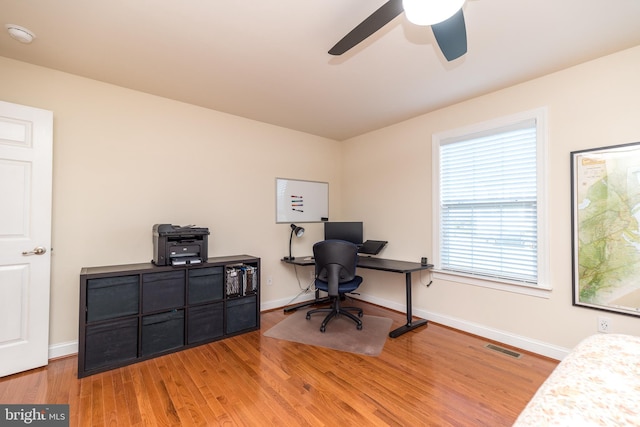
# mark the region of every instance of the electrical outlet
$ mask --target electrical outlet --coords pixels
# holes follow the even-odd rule
[[[273,284],[272,276],[268,276],[267,279],[267,285],[269,285],[269,286]]]
[[[604,333],[608,333],[610,330],[611,325],[611,321],[610,318],[604,317],[598,317],[598,332]]]

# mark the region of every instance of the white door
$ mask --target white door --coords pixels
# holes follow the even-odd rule
[[[52,158],[52,138],[53,112],[0,101],[0,377],[45,365],[48,361],[51,224]]]

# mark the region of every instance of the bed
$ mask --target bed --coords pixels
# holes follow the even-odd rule
[[[640,426],[640,337],[620,334],[599,334],[588,337],[581,342],[566,356],[542,385],[516,420],[514,427],[573,426],[579,427],[594,426]]]

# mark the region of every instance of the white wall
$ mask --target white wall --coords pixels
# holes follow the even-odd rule
[[[210,227],[209,256],[247,254],[262,257],[262,308],[283,305],[299,292],[293,269],[279,261],[288,252],[289,224],[275,224],[275,178],[280,177],[330,182],[330,215],[336,217],[340,213],[341,185],[340,146],[338,142],[98,82],[0,57],[0,100],[51,110],[54,115],[53,238],[51,289],[51,347],[77,342],[79,273],[82,267],[149,262],[152,257],[152,227],[154,223],[193,224]],[[309,253],[312,243],[321,239],[322,223],[304,224],[308,232],[294,243],[294,253]],[[274,280],[271,286],[265,285],[268,275]]]
[[[612,332],[640,334],[640,318],[572,306],[570,180],[570,151],[640,141],[640,47],[628,50],[446,108],[349,140],[344,143],[343,214],[365,221],[367,238],[389,240],[384,257],[418,261],[421,256],[430,256],[432,243],[431,152],[432,134],[544,106],[548,107],[549,137],[549,158],[548,171],[549,193],[550,277],[553,290],[549,299],[477,287],[451,281],[435,281],[428,289],[429,275],[414,275],[414,313],[453,326],[556,357],[585,337],[597,332],[597,316],[602,315],[612,318]],[[385,305],[400,308],[404,307],[404,296],[395,291],[404,287],[404,279],[390,274],[365,272],[366,278],[363,293],[366,299]],[[380,175],[372,174],[362,175],[361,170],[378,171]]]

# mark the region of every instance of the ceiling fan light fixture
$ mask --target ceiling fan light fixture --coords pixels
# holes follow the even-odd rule
[[[429,26],[442,22],[454,15],[463,5],[466,0],[402,0],[403,6],[407,19],[416,25]]]
[[[11,24],[6,24],[5,26],[10,36],[15,39],[22,43],[28,44],[31,43],[36,36],[33,32],[23,27],[17,25]]]

